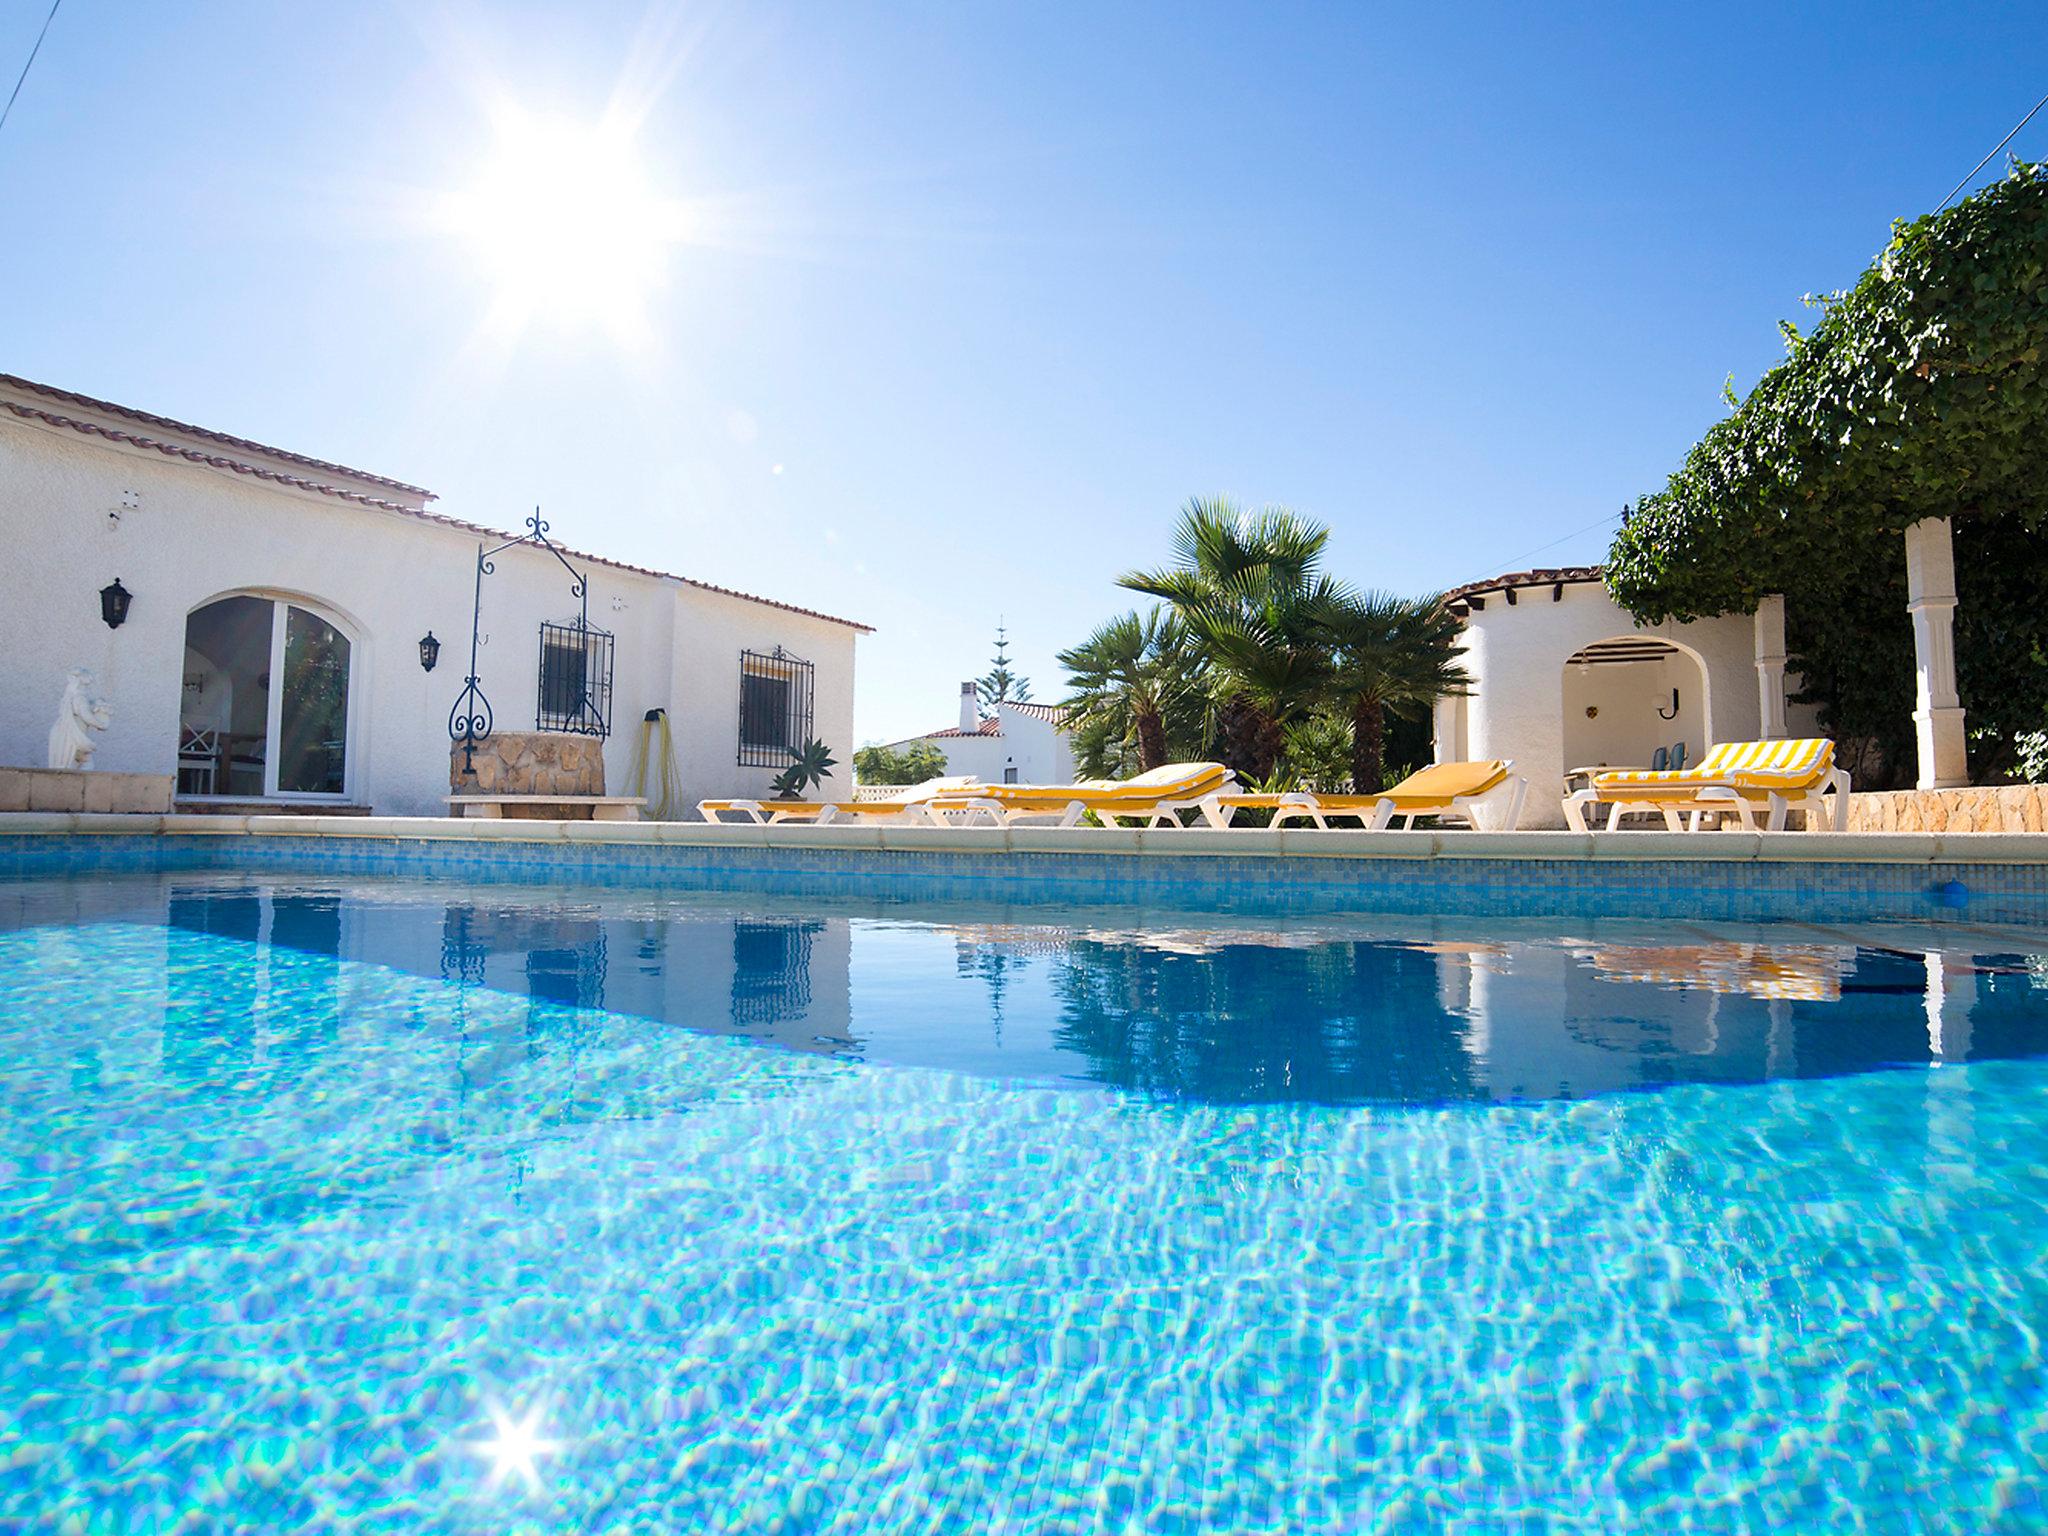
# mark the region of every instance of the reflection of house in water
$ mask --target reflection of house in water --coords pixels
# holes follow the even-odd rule
[[[2048,1052],[2048,1003],[2022,960],[1743,939],[1674,944],[1660,936],[1645,942],[1312,941],[1248,933],[1150,935],[1132,942],[1100,930],[1067,939],[1055,987],[1061,1000],[1060,1045],[1085,1059],[1090,1077],[1118,1087],[1225,1101],[1291,1098],[1341,1102],[1522,1101],[1580,1097],[1674,1084],[1838,1075],[1897,1066]]]
[[[731,1018],[735,1025],[749,1032],[772,1032],[779,1026],[804,1021],[812,1004],[811,967],[814,934],[824,925],[817,923],[735,921],[732,934],[733,972],[731,991]]]
[[[555,1036],[573,1041],[603,1021],[580,1017],[597,1009],[719,1034],[740,1034],[807,1051],[842,1049],[850,1041],[849,930],[844,918],[798,920],[663,909],[659,904],[455,899],[424,904],[413,891],[396,900],[339,887],[328,890],[195,880],[173,886],[165,900],[171,928],[253,946],[249,963],[174,976],[164,1046],[168,1064],[184,1052],[195,1075],[215,1070],[225,1053],[255,1051],[259,1032],[302,1027],[316,1014],[330,1031],[341,1008],[339,961],[360,962],[449,983],[458,1024],[466,1018],[465,997],[476,988],[519,1002],[516,1015],[494,1007],[490,1043],[516,1058]],[[267,1005],[271,967],[292,964],[296,1020],[277,1015]],[[305,1008],[308,984],[326,987],[334,1007]],[[472,1083],[483,1064],[472,1060],[464,1076]]]
[[[1572,1097],[1681,1082],[1740,1082],[1830,1075],[2048,1051],[2048,1001],[2034,989],[2024,962],[2013,956],[1949,956],[1865,947],[1723,941],[1696,944],[1516,945],[1510,963],[1476,964],[1470,968],[1471,1045],[1477,1074],[1494,1098]]]
[[[168,1079],[199,1083],[252,1069],[271,1083],[296,1080],[336,1045],[389,1039],[401,997],[422,1083],[444,1083],[458,1105],[486,1094],[514,1118],[533,1109],[513,1087],[566,1062],[559,1089],[579,1097],[573,1114],[606,1113],[575,1079],[577,1064],[630,1033],[617,1016],[877,1061],[1085,1081],[1144,1093],[1212,1100],[1429,1103],[1567,1099],[1690,1082],[1738,1083],[2048,1053],[2048,972],[2017,956],[1826,944],[1804,929],[1789,943],[1760,928],[1605,923],[1565,940],[1534,926],[1447,919],[1207,926],[1184,914],[1163,921],[1117,912],[1041,926],[993,912],[989,923],[891,921],[862,979],[869,1010],[855,1039],[852,952],[861,922],[807,905],[498,890],[429,896],[420,888],[321,886],[201,877],[168,886],[170,939],[160,1062]],[[249,948],[232,963],[180,964],[180,934]],[[360,962],[437,983],[408,989],[342,962]]]
[[[550,1004],[631,1014],[711,1033],[744,1035],[804,1050],[834,1049],[849,1040],[848,956],[850,947],[845,919],[799,921],[639,911],[618,917],[599,907],[569,909],[450,905],[443,926],[462,933],[458,969],[443,974]]]

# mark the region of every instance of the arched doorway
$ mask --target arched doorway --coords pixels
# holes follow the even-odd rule
[[[1655,765],[1660,748],[1670,760],[1682,744],[1685,762],[1697,764],[1707,748],[1711,720],[1705,667],[1691,650],[1661,639],[1640,635],[1601,640],[1574,653],[1564,665],[1562,737],[1566,772],[1584,768],[1647,768]]]
[[[351,768],[349,746],[356,646],[337,620],[303,600],[250,594],[222,597],[193,610],[187,620],[178,754],[178,793],[185,798],[346,800]]]

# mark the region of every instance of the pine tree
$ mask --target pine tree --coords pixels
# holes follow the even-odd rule
[[[1028,679],[1012,672],[1008,662],[1006,628],[999,622],[990,672],[977,680],[977,694],[983,706],[990,709],[1002,702],[1020,703],[1030,701],[1030,687]]]

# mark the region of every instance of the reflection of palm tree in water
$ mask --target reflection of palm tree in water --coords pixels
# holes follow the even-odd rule
[[[989,1017],[993,1043],[1000,1046],[1005,1019],[1004,1005],[1013,970],[1021,972],[1029,962],[993,944],[975,943],[962,939],[956,943],[956,972],[962,976],[979,976],[984,983],[988,995]]]
[[[1076,939],[1068,948],[1054,983],[1063,1006],[1059,1042],[1089,1059],[1094,1077],[1113,1086],[1193,1098],[1227,1101],[1437,1102],[1483,1098],[1464,1049],[1463,1023],[1439,1001],[1438,968],[1464,960],[1401,944],[1358,942],[1299,947],[1233,943],[1201,956],[1172,954],[1141,946]]]

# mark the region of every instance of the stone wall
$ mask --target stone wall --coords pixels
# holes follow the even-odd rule
[[[36,811],[49,812],[98,812],[140,814],[167,814],[172,808],[173,775],[80,770],[0,768],[0,812]]]
[[[450,790],[455,794],[601,796],[606,793],[602,738],[556,732],[498,732],[476,745],[474,756],[475,779],[463,775],[464,750],[459,740],[450,747]]]
[[[2048,829],[2048,785],[2024,785],[1920,791],[1852,793],[1846,829],[1852,832],[2041,832]]]

